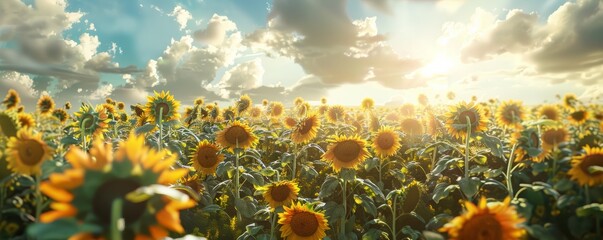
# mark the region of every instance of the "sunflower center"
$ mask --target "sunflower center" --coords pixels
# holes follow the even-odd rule
[[[314,124],[311,118],[307,118],[309,119],[306,119],[302,122],[300,127],[298,131],[299,133],[304,134],[305,134],[311,131],[314,125]]]
[[[235,144],[238,143],[240,144],[245,142],[249,139],[249,135],[245,129],[243,127],[239,126],[231,126],[225,133],[225,140],[231,144]]]
[[[47,100],[43,100],[40,104],[41,111],[46,112],[50,110],[52,104],[51,101]]]
[[[158,118],[159,118],[159,114],[161,111],[162,117],[162,121],[167,116],[170,110],[170,105],[164,102],[160,102],[155,105],[155,113],[156,113]]]
[[[289,196],[291,192],[291,189],[286,185],[280,185],[273,187],[270,192],[272,199],[278,202],[282,202],[286,200]]]
[[[520,115],[520,111],[518,107],[519,106],[511,105],[506,108],[503,115],[506,121],[509,122],[514,122],[519,119]]]
[[[383,134],[380,134],[377,139],[377,144],[380,148],[385,149],[390,149],[394,144],[394,138],[391,134],[387,133]]]
[[[458,239],[463,239],[486,240],[503,240],[503,230],[501,225],[497,219],[493,215],[489,214],[481,214],[473,217],[464,223],[460,232]]]
[[[292,231],[297,235],[303,237],[309,237],[313,235],[318,229],[319,223],[314,214],[306,212],[300,212],[293,215],[290,223]]]
[[[21,142],[19,150],[19,159],[20,157],[22,163],[28,166],[33,166],[41,162],[43,158],[44,154],[44,149],[42,145],[42,144],[37,141],[29,139]]]
[[[542,114],[548,119],[555,120],[557,119],[557,112],[553,109],[547,109],[543,110]]]
[[[571,113],[572,120],[573,119],[577,121],[580,121],[584,119],[586,114],[585,111],[578,111]]]
[[[594,154],[592,155],[588,155],[584,157],[580,164],[580,168],[586,173],[591,176],[599,176],[603,174],[603,172],[599,171],[593,172],[595,173],[590,173],[589,168],[589,167],[594,166],[596,166],[603,167],[603,154]]]
[[[88,113],[87,113],[83,115],[81,119],[81,123],[84,123],[83,128],[87,130],[91,128],[92,127],[94,123],[94,119],[95,119],[93,115]],[[84,122],[85,120],[85,124]]]
[[[547,144],[551,145],[555,145],[564,141],[566,134],[564,130],[562,129],[551,129],[546,131],[545,131],[542,136],[542,140]]]
[[[334,149],[334,154],[336,158],[340,161],[345,162],[351,162],[358,158],[359,154],[360,154],[361,148],[357,142],[351,140],[347,140],[337,144]]]
[[[532,144],[531,146],[535,147],[539,147],[539,139],[538,135],[534,132],[533,131],[530,135],[530,139]]]
[[[217,155],[217,151],[216,150],[209,147],[203,147],[197,150],[197,157],[196,159],[199,164],[204,168],[210,168],[214,166],[218,161]]]
[[[478,118],[477,113],[473,110],[464,110],[466,111],[462,111],[459,115],[460,120],[459,118],[461,124],[467,124],[467,117],[469,117],[469,120],[472,127],[476,125]]]
[[[409,118],[411,119],[405,119],[402,123],[402,128],[404,132],[410,135],[421,134],[422,132],[422,126],[420,122],[416,119],[415,119]]]
[[[118,198],[124,199],[121,216],[122,216],[127,224],[131,224],[140,218],[146,210],[146,201],[136,203],[125,200],[125,195],[141,187],[141,184],[133,179],[125,178],[114,178],[106,181],[97,188],[93,196],[92,205],[92,210],[96,217],[104,224],[109,224],[111,220],[111,212],[113,201]]]

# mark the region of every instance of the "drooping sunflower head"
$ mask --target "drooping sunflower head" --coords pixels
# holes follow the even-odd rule
[[[419,103],[420,104],[424,106],[427,106],[428,104],[429,99],[428,98],[425,94],[419,94],[417,98],[417,99]]]
[[[239,99],[236,104],[238,113],[241,114],[245,112],[247,110],[252,106],[252,99],[246,94],[242,96]]]
[[[294,143],[301,143],[301,144],[309,142],[315,138],[317,134],[320,127],[320,122],[318,117],[316,113],[310,113],[308,116],[302,119],[296,124],[291,133],[291,138]]]
[[[375,104],[373,99],[371,98],[364,98],[361,103],[361,109],[366,110],[364,111],[371,110],[374,108],[374,104]]]
[[[423,125],[420,120],[419,120],[415,118],[407,118],[402,120],[400,124],[400,128],[403,132],[409,136],[413,136],[422,135],[423,133]]]
[[[442,129],[444,129],[444,125],[438,118],[435,114],[429,113],[426,117],[427,133],[433,137],[439,136],[442,132]]]
[[[17,116],[19,124],[20,124],[21,128],[31,128],[35,126],[35,121],[31,114],[25,113],[19,113]]]
[[[541,136],[542,143],[544,148],[551,149],[557,146],[561,143],[569,141],[570,135],[569,137],[569,132],[563,127],[549,127],[544,129]]]
[[[19,129],[20,129],[20,125],[18,121],[17,114],[12,111],[0,111],[0,133],[7,137],[11,137],[16,136]]]
[[[322,155],[322,159],[323,159],[331,163],[335,172],[339,172],[343,168],[350,168],[354,169],[368,157],[369,153],[366,147],[366,141],[357,136],[347,137],[349,136],[335,136],[330,139],[328,147],[326,152]]]
[[[226,121],[231,121],[235,119],[236,118],[236,114],[235,111],[236,111],[233,107],[229,107],[225,109],[222,114],[223,119],[228,120]]]
[[[526,220],[519,216],[514,207],[510,205],[510,198],[506,198],[502,203],[491,204],[487,204],[486,199],[482,197],[478,206],[468,201],[465,202],[466,212],[461,215],[456,217],[439,230],[443,232],[448,232],[448,235],[451,240],[489,239],[508,240],[515,240],[519,239],[523,236],[524,232],[520,225]]]
[[[162,91],[161,93],[155,92],[154,96],[149,96],[146,104],[144,108],[145,113],[148,117],[150,122],[157,123],[161,120],[163,122],[180,119],[179,106],[180,108],[180,102],[174,99],[174,97],[169,92]]]
[[[570,121],[572,123],[576,125],[580,125],[584,123],[589,119],[590,115],[590,114],[587,110],[583,109],[579,109],[569,114],[568,118]]]
[[[278,102],[271,102],[268,108],[270,117],[275,118],[279,118],[284,112],[284,107],[282,103]]]
[[[538,111],[538,116],[541,117],[555,121],[558,121],[560,117],[560,113],[559,110],[556,105],[548,104],[540,107]]]
[[[329,229],[328,222],[323,213],[314,211],[313,209],[305,205],[298,203],[291,205],[291,207],[284,206],[284,212],[278,214],[279,218],[278,222],[281,226],[280,229],[282,238],[294,240],[296,239],[313,240],[318,240],[323,239],[326,235],[325,231]]]
[[[72,106],[72,104],[68,101],[67,101],[64,106],[65,106],[66,111],[67,110],[70,110]]]
[[[102,108],[104,109],[107,114],[109,118],[114,119],[116,114],[116,112],[115,105],[107,103],[103,103],[105,104],[101,104]]]
[[[7,93],[7,94],[2,103],[4,104],[7,110],[10,110],[16,108],[18,104],[19,104],[21,100],[18,93],[13,89],[9,89],[9,90]]]
[[[305,102],[301,104],[297,106],[296,105],[297,115],[298,117],[302,117],[306,116],[306,115],[310,110],[311,112],[311,105],[307,102]]]
[[[105,144],[100,140],[96,140],[93,144],[89,154],[83,151],[78,147],[71,147],[64,158],[74,167],[62,173],[55,173],[50,176],[48,181],[42,183],[40,190],[54,201],[50,205],[51,210],[40,216],[41,222],[49,224],[64,218],[74,218],[78,223],[93,227],[79,230],[78,236],[94,236],[106,238],[110,236],[111,209],[114,203],[119,200],[122,202],[122,238],[127,239],[158,239],[166,237],[169,231],[183,233],[184,229],[180,223],[179,211],[194,206],[195,202],[183,193],[174,198],[162,195],[157,192],[180,179],[188,173],[188,169],[181,168],[174,170],[169,170],[177,159],[175,155],[171,155],[165,150],[157,152],[146,146],[144,136],[137,136],[132,132],[127,140],[120,143],[114,155],[111,143]],[[136,192],[142,188],[147,188],[142,196]]]
[[[61,108],[57,108],[59,109],[54,109],[52,112],[52,116],[56,117],[61,123],[65,123],[69,118],[69,116],[67,112],[63,109]]]
[[[49,95],[45,94],[44,94],[42,95],[41,95],[37,103],[37,106],[40,113],[46,115],[51,113],[55,106],[54,100]]]
[[[515,157],[514,161],[518,162],[522,161],[525,156],[528,156],[532,161],[537,162],[542,162],[549,152],[544,149],[542,149],[541,138],[539,137],[537,129],[531,128],[526,129],[518,130],[511,134],[510,143],[512,145],[518,144],[515,150]]]
[[[8,167],[14,171],[14,172],[26,175],[37,175],[41,173],[41,164],[52,157],[52,150],[42,139],[42,134],[33,134],[31,128],[23,128],[17,132],[16,136],[10,138],[8,142],[6,151],[7,155]]]
[[[134,104],[136,105],[131,105],[130,107],[131,109],[137,117],[139,117],[145,114],[144,109],[144,107],[139,104]]]
[[[383,158],[395,155],[401,146],[400,142],[400,138],[393,128],[387,126],[384,126],[374,135],[373,139],[372,146],[376,154],[381,158]]]
[[[236,120],[231,123],[221,131],[217,133],[216,138],[217,143],[223,147],[228,149],[232,151],[237,147],[243,149],[251,148],[257,144],[258,139],[249,126],[242,122]]]
[[[346,112],[344,107],[340,105],[335,105],[330,107],[329,108],[327,114],[327,120],[332,123],[335,123],[343,121],[345,118]]]
[[[80,108],[78,112],[74,113],[74,121],[72,124],[76,138],[81,137],[84,130],[87,139],[91,137],[103,139],[104,137],[104,132],[108,131],[108,124],[110,120],[107,115],[106,110],[102,105],[97,105],[96,108],[84,103]]]
[[[573,109],[578,103],[578,99],[575,94],[571,93],[569,93],[564,95],[562,100],[563,106],[569,109]]]
[[[300,190],[297,183],[292,181],[282,180],[284,181],[275,182],[259,188],[257,189],[264,191],[263,195],[264,199],[270,206],[273,209],[280,206],[286,206],[290,205],[293,201],[297,200],[298,194]]]
[[[461,102],[455,106],[452,106],[449,111],[445,116],[446,120],[446,127],[450,135],[458,139],[465,139],[467,132],[467,124],[470,124],[471,133],[474,133],[486,130],[487,128],[487,120],[484,116],[482,109],[479,105],[472,103]]]
[[[192,153],[190,157],[190,163],[196,171],[206,174],[215,174],[216,169],[218,165],[224,160],[224,155],[220,153],[219,147],[212,143],[207,140],[203,140],[196,146]]]
[[[399,110],[402,115],[406,117],[413,116],[415,115],[415,107],[414,105],[410,103],[405,103],[407,104],[402,105]]]
[[[581,185],[597,186],[603,183],[603,171],[600,170],[603,169],[603,148],[586,146],[585,145],[583,154],[573,157],[572,162],[572,167],[568,172],[571,177],[571,179],[577,181]]]
[[[521,122],[525,119],[526,111],[522,105],[519,101],[510,100],[504,102],[499,106],[495,115],[496,115],[497,122],[500,126],[518,129],[522,128],[521,127]]]
[[[194,105],[196,106],[200,106],[204,104],[204,99],[203,97],[199,97],[194,100]]]
[[[294,105],[297,106],[298,106],[305,102],[305,100],[304,99],[300,97],[296,97],[294,100]]]
[[[24,111],[24,106],[21,106],[17,107],[17,113],[25,112]]]

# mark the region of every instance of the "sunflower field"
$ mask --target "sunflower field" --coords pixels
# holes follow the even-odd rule
[[[50,96],[44,95],[38,100],[37,109],[23,109],[18,92],[11,89],[7,92],[0,115],[0,239],[364,239],[602,239],[603,193],[603,105],[580,101],[574,94],[565,94],[557,103],[529,106],[515,100],[455,101],[454,94],[449,94],[447,105],[431,105],[426,95],[419,95],[418,104],[382,107],[369,98],[360,101],[358,106],[329,105],[326,98],[314,106],[299,97],[292,104],[265,100],[256,104],[246,94],[227,106],[206,102],[201,97],[190,103],[182,103],[168,92],[157,92],[144,103],[128,106],[115,98],[98,105],[88,104],[55,103]]]

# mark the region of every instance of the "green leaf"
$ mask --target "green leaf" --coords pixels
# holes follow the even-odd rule
[[[241,199],[236,199],[235,202],[236,209],[245,217],[249,218],[253,216],[257,210],[256,211],[256,206],[254,202],[256,200],[251,197],[252,196],[248,196]]]
[[[499,138],[488,135],[482,132],[478,135],[482,138],[481,141],[484,144],[491,150],[492,154],[496,156],[497,157],[503,157],[503,152],[502,148],[503,144]]]
[[[437,203],[439,203],[440,200],[447,197],[450,193],[452,191],[456,189],[459,189],[459,185],[453,184],[454,185],[450,185],[449,183],[438,183],[435,188],[433,194],[432,199]]]
[[[378,216],[377,215],[377,208],[375,205],[373,200],[367,196],[365,195],[360,195],[354,194],[354,198],[355,202],[363,207],[364,211],[370,214],[374,217]]]
[[[342,179],[349,182],[354,181],[354,180],[356,177],[356,173],[354,169],[343,168],[339,174],[339,175],[341,178]]]
[[[603,216],[603,204],[597,203],[593,203],[578,208],[577,210],[576,208],[576,215],[580,217],[584,217],[593,215],[602,216]]]
[[[372,228],[370,229],[364,233],[361,239],[364,240],[373,240],[388,239],[388,234],[381,230]]]
[[[144,125],[136,128],[135,131],[136,134],[139,135],[145,133],[147,133],[153,130],[156,126],[157,125],[147,123],[147,124]]]
[[[319,198],[323,199],[330,196],[335,190],[339,185],[339,183],[338,179],[332,176],[327,176],[321,187],[319,194]]]
[[[246,226],[246,232],[251,236],[255,236],[258,232],[264,228],[264,226],[258,225],[255,223],[253,223]]]
[[[424,236],[426,240],[445,240],[445,238],[440,234],[435,232],[429,231],[423,231],[423,236]]]
[[[379,161],[381,161],[377,158],[368,158],[365,162],[364,167],[366,171],[369,171],[373,169],[379,165]]]
[[[263,175],[263,176],[270,177],[274,175],[275,173],[276,175],[276,171],[270,167],[266,168],[264,168],[259,171],[259,173]]]
[[[221,210],[221,207],[219,205],[215,204],[211,204],[206,206],[201,210],[203,211],[213,213],[217,212]]]
[[[405,195],[404,202],[402,205],[402,208],[403,212],[408,213],[412,212],[415,209],[419,202],[421,198],[421,192],[417,184],[413,184],[413,185],[406,189]]]
[[[480,185],[480,181],[479,179],[475,177],[470,177],[472,178],[463,178],[458,181],[458,183],[462,192],[463,192],[467,198],[472,198],[479,190]]]
[[[377,196],[381,199],[384,199],[385,197],[383,193],[379,187],[370,180],[369,179],[365,179],[357,178],[356,181],[361,183],[364,187],[365,190],[370,190],[369,192],[376,195]]]
[[[60,142],[65,146],[73,145],[81,143],[80,142],[80,141],[72,136],[70,135],[66,135],[68,136],[63,137]]]
[[[126,195],[126,199],[132,202],[137,203],[147,200],[153,196],[157,194],[162,195],[169,197],[174,200],[185,202],[189,200],[189,196],[182,192],[172,188],[168,186],[157,184],[153,184],[153,185],[141,187],[131,192]]]

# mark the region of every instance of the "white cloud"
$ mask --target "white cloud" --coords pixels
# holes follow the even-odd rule
[[[263,76],[265,71],[259,58],[239,64],[227,71],[222,77],[219,83],[220,88],[224,89],[229,94],[226,96],[232,97],[236,95],[234,94],[240,95],[241,91],[247,90],[259,87],[262,83]]]
[[[179,5],[178,4],[168,16],[176,17],[175,18],[176,21],[179,25],[181,30],[185,29],[189,20],[193,18],[189,11]]]
[[[237,30],[237,27],[235,23],[228,19],[228,17],[214,14],[208,23],[206,28],[201,30],[196,31],[192,34],[196,41],[201,41],[208,44],[216,46],[222,44],[229,33]]]

